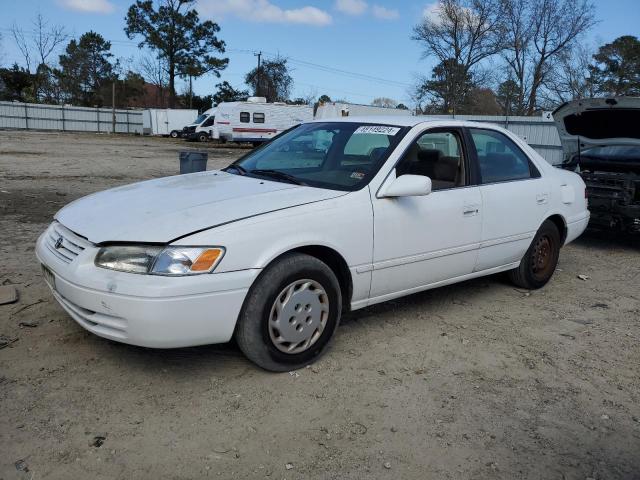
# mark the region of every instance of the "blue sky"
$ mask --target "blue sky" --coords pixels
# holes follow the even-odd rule
[[[253,52],[263,51],[267,57],[277,54],[290,58],[294,83],[294,96],[327,94],[333,98],[344,98],[357,103],[370,103],[374,97],[385,96],[407,103],[409,99],[407,93],[417,74],[429,72],[432,62],[421,59],[420,46],[410,39],[412,26],[417,23],[431,2],[415,0],[199,0],[197,8],[203,17],[217,21],[221,27],[220,37],[226,42],[230,63],[219,79],[210,76],[197,80],[194,89],[200,94],[213,93],[217,81],[226,80],[237,87],[243,87],[243,75],[257,64]],[[9,32],[13,23],[29,31],[34,16],[39,12],[51,23],[63,24],[72,35],[77,36],[92,29],[111,41],[113,54],[136,64],[141,53],[135,41],[128,40],[123,31],[125,12],[133,0],[0,0],[0,32],[2,39],[0,46],[0,60],[5,64],[22,60]],[[599,22],[586,41],[597,46],[625,34],[640,35],[640,0],[595,0]]]

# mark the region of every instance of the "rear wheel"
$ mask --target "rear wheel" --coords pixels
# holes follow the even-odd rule
[[[170,137],[173,138],[178,138],[180,135],[179,131],[173,130],[170,133]]]
[[[248,358],[262,368],[272,371],[288,371],[301,368],[315,361],[325,350],[338,325],[342,307],[342,301],[339,283],[334,273],[326,264],[314,257],[294,252],[283,257],[265,269],[250,290],[241,311],[235,335],[239,347]]]
[[[528,289],[537,289],[543,287],[550,279],[555,271],[558,261],[561,242],[559,230],[553,222],[546,220],[542,225],[536,234],[519,267],[509,272],[510,279],[517,286]]]

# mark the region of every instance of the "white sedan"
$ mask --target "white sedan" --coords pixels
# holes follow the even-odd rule
[[[100,192],[78,200],[63,208],[37,242],[36,253],[53,295],[75,321],[97,335],[120,342],[149,347],[169,348],[228,342],[233,336],[247,357],[266,370],[281,371],[299,368],[314,361],[326,348],[337,327],[342,313],[424,290],[498,272],[507,272],[518,287],[533,289],[543,287],[554,273],[561,247],[582,234],[589,220],[584,184],[579,175],[552,167],[516,135],[498,127],[468,122],[414,117],[347,118],[298,125],[222,170],[156,179]]]

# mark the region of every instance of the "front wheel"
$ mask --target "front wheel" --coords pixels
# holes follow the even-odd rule
[[[325,350],[339,323],[342,306],[340,285],[334,273],[325,263],[314,257],[298,253],[291,253],[281,258],[265,269],[249,291],[238,320],[235,337],[240,348],[249,359],[266,370],[279,372],[299,369],[315,361]]]
[[[560,234],[555,224],[547,219],[542,225],[536,234],[529,248],[525,254],[518,268],[509,271],[509,277],[514,284],[520,287],[528,289],[537,289],[543,287],[551,278],[556,268],[558,262],[561,243]]]
[[[203,133],[198,134],[198,141],[203,142],[207,142],[209,138],[209,136],[207,133],[201,132]]]

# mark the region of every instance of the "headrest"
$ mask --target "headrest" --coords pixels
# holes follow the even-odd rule
[[[489,153],[486,157],[487,163],[489,163],[492,169],[507,170],[512,168],[515,163],[515,159],[514,155],[507,153]]]
[[[458,157],[442,156],[439,161],[435,167],[435,173],[440,181],[441,180],[451,182],[455,182],[457,177],[460,160],[460,158]]]
[[[423,162],[431,162],[435,163],[438,162],[442,154],[440,150],[432,149],[427,149],[419,148],[417,155],[418,161]]]
[[[370,158],[374,161],[376,161],[382,158],[388,147],[379,147],[372,149],[369,155]]]

